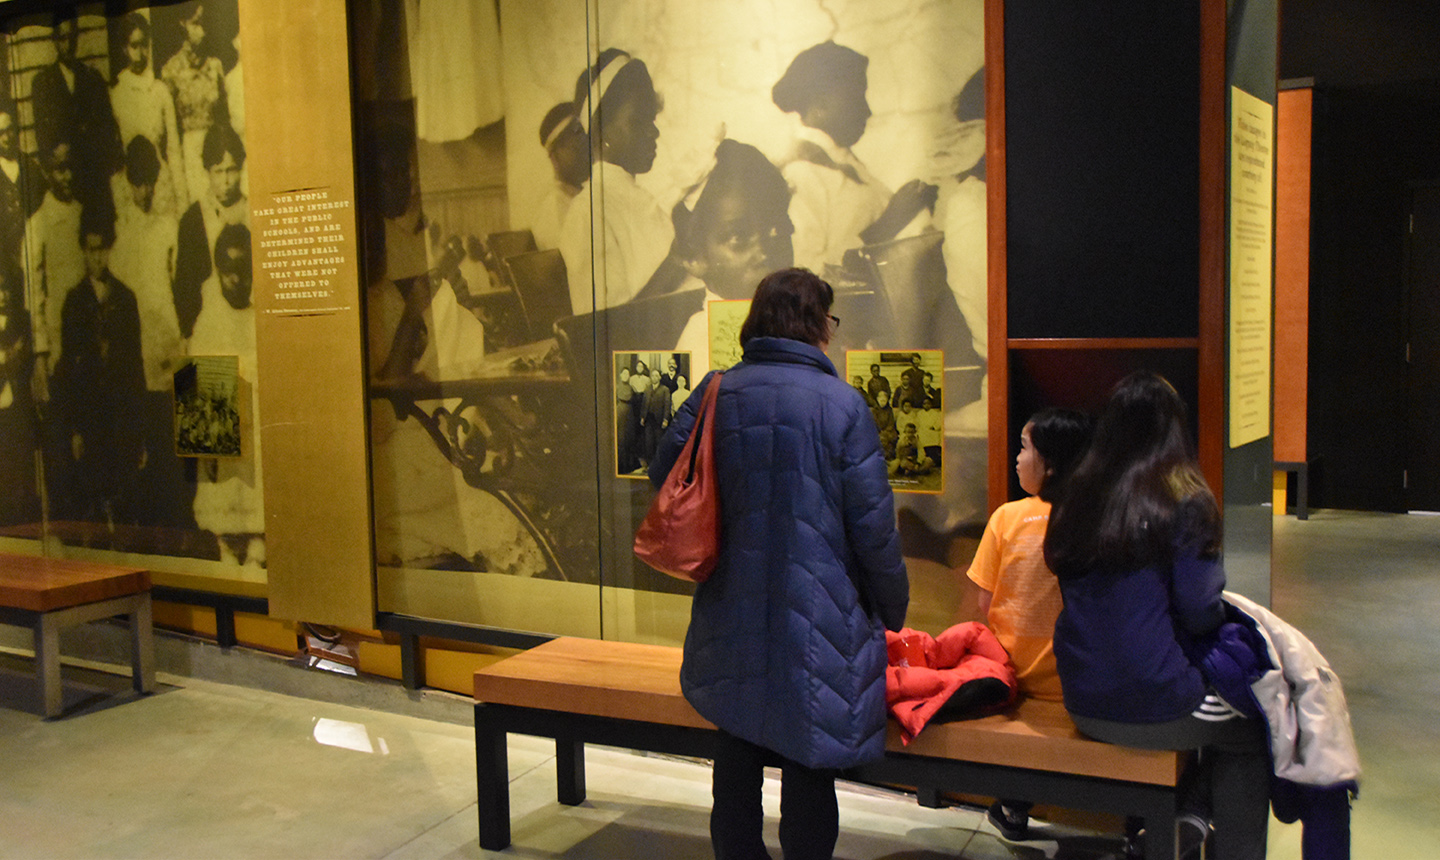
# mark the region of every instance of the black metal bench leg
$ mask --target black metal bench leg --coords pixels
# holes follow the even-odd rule
[[[557,800],[564,805],[576,806],[584,802],[587,794],[586,781],[584,742],[572,739],[556,739]]]
[[[935,809],[942,809],[943,805],[938,787],[932,786],[918,786],[916,790],[917,805],[924,808]]]
[[[475,737],[477,772],[477,801],[479,825],[479,845],[486,850],[503,850],[511,844],[507,735],[505,731],[492,723],[488,718],[485,705],[475,705]]]
[[[1173,806],[1167,809],[1148,810],[1144,817],[1144,834],[1143,838],[1144,856],[1147,860],[1176,860],[1177,856],[1175,817],[1175,810]]]
[[[227,606],[217,606],[215,610],[216,622],[216,641],[218,646],[223,649],[228,649],[238,645],[233,607]]]

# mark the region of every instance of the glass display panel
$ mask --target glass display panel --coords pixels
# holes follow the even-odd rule
[[[708,370],[739,360],[736,333],[759,277],[792,263],[821,271],[837,290],[834,314],[844,320],[829,353],[842,374],[848,349],[893,359],[897,386],[909,356],[917,353],[944,398],[925,430],[931,456],[910,464],[897,499],[913,576],[932,579],[915,593],[934,596],[917,617],[951,615],[954,565],[978,535],[985,518],[986,243],[983,2],[884,2],[827,7],[815,2],[696,4],[673,0],[473,0],[443,4],[372,0],[353,7],[365,240],[379,609],[521,629],[667,642],[683,638],[691,586],[647,569],[631,553],[632,536],[654,493],[645,477],[647,445]]]

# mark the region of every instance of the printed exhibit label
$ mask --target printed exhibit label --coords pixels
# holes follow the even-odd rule
[[[352,199],[335,199],[328,188],[311,188],[271,193],[269,206],[251,211],[258,241],[255,254],[257,282],[268,283],[270,300],[263,305],[266,314],[297,315],[331,314],[352,308],[336,284],[351,262],[349,250],[353,245],[345,225],[354,223]]]
[[[1231,137],[1229,271],[1229,444],[1233,449],[1270,435],[1273,269],[1274,106],[1232,86],[1230,128]]]

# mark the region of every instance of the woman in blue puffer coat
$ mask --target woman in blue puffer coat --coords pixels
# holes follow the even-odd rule
[[[722,732],[715,759],[711,836],[718,860],[768,858],[761,836],[763,766],[782,767],[780,841],[786,859],[831,857],[838,833],[835,771],[883,756],[885,733],[885,630],[902,628],[908,601],[908,582],[896,532],[893,502],[876,427],[864,398],[842,379],[823,352],[838,321],[828,314],[834,297],[830,285],[806,269],[785,269],[762,279],[740,334],[744,359],[721,377],[707,375],[678,412],[649,469],[654,484],[662,483],[694,425],[696,410],[709,384],[719,384],[713,435],[722,515],[721,548],[715,573],[696,589],[680,681],[687,700]]]

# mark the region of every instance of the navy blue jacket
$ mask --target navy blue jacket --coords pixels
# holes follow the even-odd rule
[[[1266,638],[1260,633],[1255,619],[1227,601],[1227,620],[1212,635],[1196,643],[1197,649],[1190,655],[1203,669],[1206,678],[1223,698],[1247,716],[1261,720],[1273,737],[1274,728],[1266,716],[1264,703],[1258,700],[1252,685],[1266,673],[1279,668],[1272,662]],[[1329,784],[1303,784],[1277,775],[1271,781],[1271,804],[1277,818],[1284,823],[1303,822],[1302,860],[1349,860],[1351,855],[1350,797],[1359,791],[1357,779],[1347,779]],[[1321,757],[1322,743],[1315,741],[1314,725],[1305,722],[1304,715],[1316,716],[1315,703],[1300,707],[1287,699],[1270,703],[1270,707],[1294,708],[1301,713],[1301,733],[1310,735],[1310,741],[1296,745],[1296,750],[1309,746],[1309,758],[1317,762],[1343,760],[1331,755]],[[1324,719],[1342,721],[1348,735],[1348,715],[1321,714]]]
[[[884,629],[900,630],[908,603],[908,581],[899,545],[893,502],[876,428],[863,397],[837,375],[832,363],[815,347],[787,338],[754,338],[746,345],[743,361],[724,374],[717,402],[714,439],[722,515],[721,550],[715,573],[695,593],[681,674],[683,694],[699,713],[725,731],[811,768],[842,768],[883,756],[886,717],[884,672],[887,664]],[[650,466],[651,482],[660,485],[692,429],[700,401],[714,375],[702,381],[677,413]]]
[[[1204,676],[1185,653],[1194,640],[1215,630],[1225,619],[1222,596],[1225,584],[1224,568],[1219,558],[1203,557],[1194,542],[1180,537],[1172,561],[1136,570],[1094,570],[1082,575],[1060,577],[1063,606],[1055,627],[1054,648],[1066,709],[1071,713],[1095,719],[1126,723],[1158,723],[1183,718],[1199,706],[1208,688]]]

